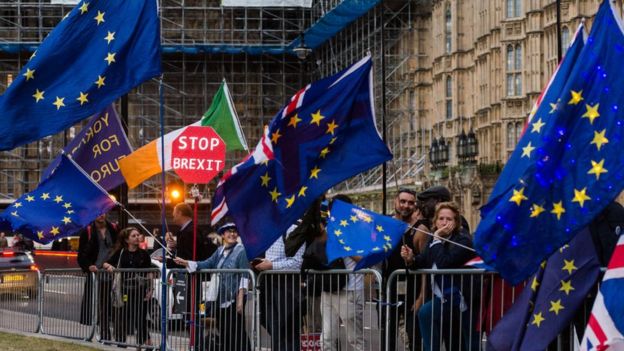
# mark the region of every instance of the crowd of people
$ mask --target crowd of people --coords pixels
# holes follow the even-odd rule
[[[327,211],[331,212],[332,199],[352,202],[346,195],[335,195],[325,206],[319,198],[303,218],[272,244],[262,257],[247,257],[235,223],[227,222],[217,228],[223,244],[217,245],[207,237],[193,240],[192,208],[186,204],[177,204],[173,211],[173,221],[180,229],[175,233],[166,233],[166,246],[170,253],[164,260],[168,268],[182,268],[186,270],[178,278],[190,277],[186,294],[187,301],[194,300],[186,308],[186,328],[195,335],[195,350],[207,349],[204,326],[199,320],[203,282],[211,278],[217,286],[217,297],[214,310],[220,350],[250,350],[250,336],[247,330],[245,307],[250,281],[249,276],[239,273],[223,273],[197,277],[194,272],[204,269],[252,269],[255,273],[265,272],[257,282],[261,325],[269,336],[272,350],[301,350],[302,319],[309,318],[310,310],[316,308],[321,317],[321,323],[312,322],[312,329],[320,329],[322,350],[339,350],[340,326],[346,327],[348,350],[370,350],[370,340],[363,335],[363,320],[365,301],[363,274],[332,275],[313,281],[305,279],[307,270],[353,269],[362,257],[355,255],[328,263],[325,253]],[[382,322],[379,337],[388,350],[397,350],[400,320],[404,321],[405,346],[411,350],[477,350],[481,339],[475,328],[479,317],[474,308],[480,303],[479,297],[461,276],[405,274],[399,279],[391,278],[392,272],[423,269],[443,269],[461,268],[475,256],[469,227],[448,189],[442,186],[435,186],[418,193],[410,189],[399,189],[395,199],[394,218],[407,223],[410,229],[404,233],[401,242],[377,269],[381,272],[383,285],[380,289],[391,292],[377,308]],[[125,273],[122,280],[123,307],[114,307],[113,278],[116,269],[152,267],[141,231],[132,227],[121,230],[101,216],[81,232],[78,262],[84,271],[96,273],[99,302],[89,301],[95,281],[86,279],[81,321],[86,324],[93,323],[91,307],[96,306],[101,340],[111,341],[111,320],[114,325],[114,341],[123,344],[127,334],[134,333],[138,344],[151,345],[146,320],[147,302],[152,296],[151,274],[143,272]],[[297,271],[302,273],[280,275],[275,280],[270,272]]]

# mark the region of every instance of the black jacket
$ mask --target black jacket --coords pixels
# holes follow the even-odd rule
[[[176,234],[177,240],[176,256],[186,260],[193,260],[193,222],[191,221],[183,230],[179,230]],[[200,234],[198,229],[196,253],[196,257],[195,261],[201,261],[206,259],[212,255],[217,250],[217,246],[207,237]],[[170,259],[166,261],[169,268],[185,268],[178,265]]]
[[[99,242],[97,238],[97,230],[93,222],[79,232],[79,245],[77,259],[79,265],[84,272],[88,272],[88,266],[95,265],[99,250]],[[106,221],[107,228],[111,236],[113,245],[117,240],[118,230],[117,226],[108,221]]]

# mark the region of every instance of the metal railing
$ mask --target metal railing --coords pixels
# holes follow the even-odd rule
[[[101,271],[96,274],[88,274],[76,269],[53,269],[40,273],[35,270],[19,270],[0,273],[0,328],[31,332],[129,347],[160,348],[161,332],[167,327],[166,350],[344,350],[484,350],[489,333],[516,299],[524,286],[510,287],[495,274],[476,269],[395,271],[385,281],[376,270],[286,271],[266,271],[256,274],[246,269],[212,269],[190,274],[185,270],[171,269],[167,272],[166,325],[161,325],[161,281],[159,272],[152,269],[118,269],[112,273]],[[552,344],[555,350],[573,350],[574,328],[565,329]],[[589,297],[578,311],[586,311],[592,302]],[[122,283],[117,293],[116,276]],[[120,298],[120,305],[115,305],[116,293]]]

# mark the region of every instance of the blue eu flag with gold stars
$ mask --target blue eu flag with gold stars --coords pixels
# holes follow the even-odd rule
[[[541,266],[537,273],[532,277],[514,304],[497,324],[488,337],[487,350],[492,351],[539,350],[545,350],[563,329],[569,327],[570,322],[584,302],[585,298],[596,282],[600,271],[600,264],[597,258],[589,230],[587,228],[580,231],[569,243],[558,250],[546,261]]]
[[[332,76],[310,84],[293,96],[290,102],[274,117],[254,151],[246,160],[232,168],[222,179],[215,193],[212,223],[228,214],[236,222],[249,259],[259,256],[295,222],[317,198],[334,185],[390,159],[392,155],[381,139],[375,124],[372,97],[372,63],[369,56],[348,68]]]
[[[149,78],[159,75],[161,71],[160,46],[160,29],[156,0],[90,0],[80,2],[55,28],[41,44],[16,78],[0,98],[0,150],[8,150],[66,129],[77,122],[101,111],[122,95]]]
[[[59,165],[49,178],[45,180],[33,191],[23,195],[0,214],[0,230],[4,230],[18,232],[31,239],[44,244],[73,234],[91,222],[98,216],[107,212],[116,204],[102,188],[98,185],[72,161],[66,155],[62,155]]]
[[[328,261],[331,262],[338,258],[352,256],[363,256],[354,269],[370,267],[382,261],[392,253],[394,247],[399,244],[403,234],[409,227],[407,223],[337,200],[335,200],[332,205],[327,226],[327,239],[326,250]]]
[[[475,235],[475,248],[486,263],[492,266],[506,279],[513,283],[523,280],[536,271],[540,263],[558,248],[572,239],[577,232],[591,222],[624,188],[624,160],[621,156],[621,146],[624,134],[621,104],[624,99],[624,66],[624,34],[610,2],[605,0],[600,7],[585,45],[559,97],[542,103],[556,104],[555,112],[536,116],[544,122],[537,130],[525,133],[516,147],[522,151],[521,156],[509,161],[524,163],[517,173],[508,176],[514,183],[487,205]]]

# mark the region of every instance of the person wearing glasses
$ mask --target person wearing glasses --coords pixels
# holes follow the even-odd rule
[[[246,294],[249,282],[247,276],[239,273],[220,273],[217,301],[217,317],[221,350],[244,351],[250,350],[249,339],[245,327],[245,319],[244,308]],[[203,269],[248,269],[249,265],[243,245],[239,241],[238,229],[234,223],[226,223],[216,231],[223,237],[223,244],[208,259],[199,262],[187,260],[178,257],[174,258],[175,263],[186,268],[191,273]]]

